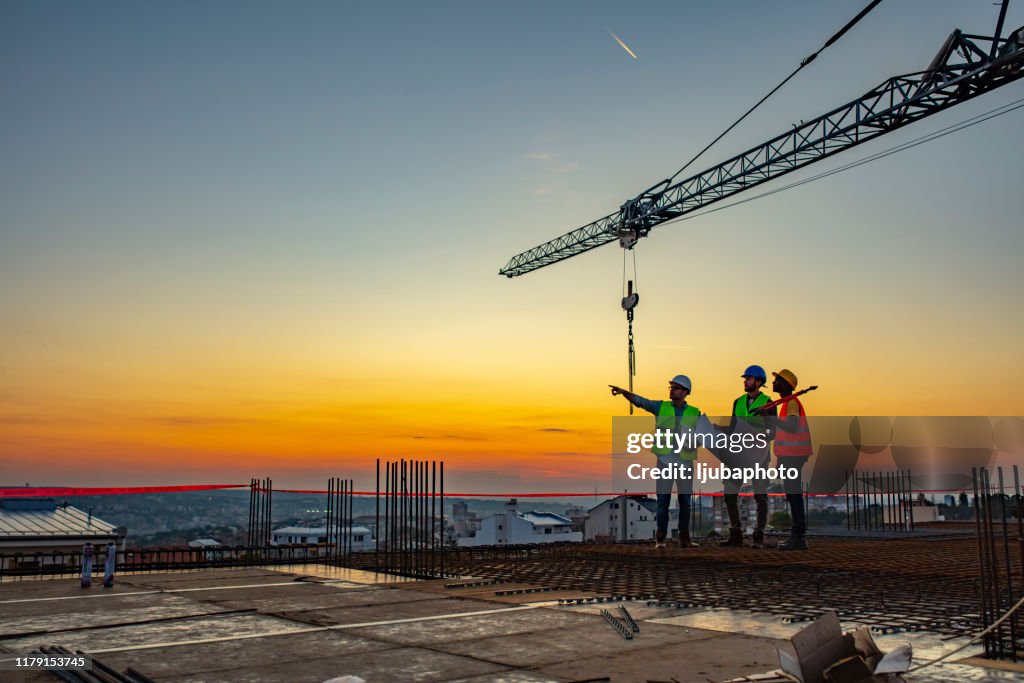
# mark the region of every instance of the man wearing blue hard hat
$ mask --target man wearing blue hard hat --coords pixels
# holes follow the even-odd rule
[[[775,407],[759,410],[771,401],[761,390],[767,380],[767,374],[762,366],[750,365],[742,374],[745,393],[733,402],[731,423],[724,430],[731,434],[739,430],[748,432],[767,431],[769,441],[774,435],[774,421],[766,420],[764,416],[774,416],[778,413]],[[730,522],[730,537],[719,545],[728,547],[742,547],[743,541],[738,495],[742,482],[732,479],[723,480],[724,499]],[[756,510],[756,517],[752,538],[752,546],[759,548],[764,548],[764,529],[767,523],[768,511],[767,480],[762,478],[752,480]],[[752,465],[759,463],[766,468],[770,465],[771,450],[754,448],[745,454],[752,461],[743,464]]]
[[[670,447],[655,447],[650,450],[657,457],[660,468],[675,462],[679,467],[676,479],[659,478],[656,483],[657,504],[656,513],[656,549],[664,548],[666,541],[672,490],[674,482],[678,493],[679,513],[679,546],[684,549],[698,547],[690,537],[690,515],[693,484],[693,468],[697,455],[696,448],[677,451]],[[680,434],[697,426],[702,411],[686,402],[693,387],[690,378],[681,374],[669,380],[669,401],[653,401],[610,384],[612,395],[622,395],[632,404],[656,416],[656,429]]]

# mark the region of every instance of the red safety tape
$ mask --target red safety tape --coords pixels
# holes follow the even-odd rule
[[[210,484],[204,485],[148,486],[124,487],[0,487],[0,498],[45,497],[110,495],[178,492],[249,488],[250,484]],[[619,497],[623,492],[568,492],[546,493],[473,493],[447,492],[445,498],[551,498],[574,497]],[[328,494],[328,490],[306,489],[275,489],[270,490],[277,493]],[[810,497],[822,497],[851,495],[862,496],[878,495],[879,491],[854,494],[842,493],[818,494],[803,494]],[[911,493],[952,493],[966,491],[961,489],[911,490]],[[389,494],[400,497],[429,497],[431,493],[393,492]],[[352,491],[349,495],[366,496],[377,496],[377,491]],[[656,495],[656,492],[629,492],[625,495],[635,496]],[[725,495],[721,492],[706,492],[699,495],[717,497]],[[768,496],[784,496],[786,493],[769,493]],[[266,492],[263,487],[255,487],[258,492]],[[1007,484],[1003,489],[1012,489]],[[381,495],[390,495],[382,490]],[[754,495],[743,492],[743,496]]]
[[[0,498],[7,497],[46,497],[135,494],[211,490],[238,488],[248,488],[248,484],[210,484],[206,485],[147,486],[127,487],[0,487]]]

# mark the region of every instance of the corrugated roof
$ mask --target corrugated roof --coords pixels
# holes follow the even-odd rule
[[[571,525],[572,521],[570,519],[554,513],[531,511],[525,513],[521,513],[521,517],[531,522],[535,525]]]
[[[116,535],[115,527],[93,515],[90,522],[88,513],[69,505],[61,505],[52,510],[11,510],[0,507],[0,538],[43,537],[57,537],[70,536],[79,537]]]

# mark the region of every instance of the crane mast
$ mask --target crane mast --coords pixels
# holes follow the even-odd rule
[[[891,77],[862,96],[812,120],[806,121],[758,146],[677,183],[663,181],[622,204],[619,210],[511,258],[498,273],[511,278],[550,265],[616,240],[626,249],[659,225],[937,113],[1024,77],[1024,26],[1001,40],[1002,15],[994,38],[953,31],[926,70]]]

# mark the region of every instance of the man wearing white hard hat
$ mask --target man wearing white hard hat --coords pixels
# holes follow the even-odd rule
[[[691,539],[689,523],[693,482],[693,465],[697,455],[696,449],[675,451],[672,447],[662,448],[655,447],[650,450],[657,456],[660,469],[674,463],[678,465],[678,476],[673,479],[657,479],[656,548],[664,548],[667,535],[669,512],[673,483],[677,489],[679,508],[679,542],[681,549],[699,547]],[[669,400],[663,401],[650,400],[613,385],[609,385],[613,395],[622,395],[634,405],[656,416],[656,429],[680,434],[684,431],[696,427],[701,414],[700,409],[686,403],[692,389],[692,381],[685,375],[680,374],[669,380]]]

